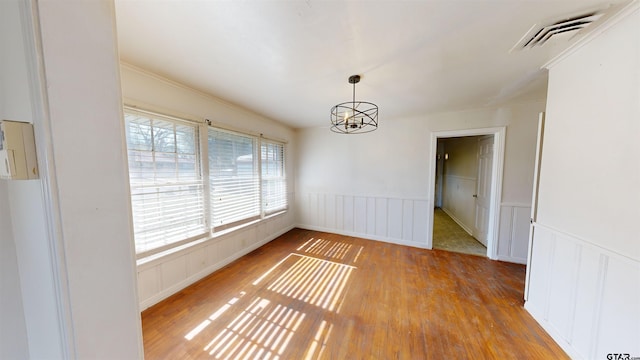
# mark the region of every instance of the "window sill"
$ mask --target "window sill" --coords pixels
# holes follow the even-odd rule
[[[260,219],[258,219],[216,232],[212,234],[172,248],[168,249],[164,251],[137,259],[136,264],[138,268],[149,266],[149,265],[158,261],[167,259],[189,250],[193,250],[211,242],[222,238],[232,233],[251,227],[255,226],[263,222],[279,216],[286,213],[288,209],[284,209],[268,215]]]
[[[244,223],[222,230],[214,232],[210,237],[210,239],[214,239],[218,237],[226,235],[235,231],[241,230],[241,229],[252,226],[259,223],[277,216],[281,214],[286,213],[287,209],[286,209],[267,215],[266,214],[263,218],[257,219]]]

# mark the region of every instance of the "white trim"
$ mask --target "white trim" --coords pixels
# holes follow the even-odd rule
[[[398,239],[387,237],[378,236],[369,234],[356,232],[347,231],[339,229],[303,224],[298,223],[295,227],[302,229],[324,232],[347,236],[356,237],[368,240],[380,241],[382,242],[400,245],[413,247],[417,248],[426,249],[425,244],[421,242],[411,241],[405,241]]]
[[[539,115],[537,131],[536,147],[534,167],[532,198],[530,208],[530,221],[528,242],[527,249],[527,264],[531,264],[533,243],[534,234],[535,230],[533,224],[537,219],[537,213],[540,172],[542,158],[542,154],[544,142],[544,134],[546,113],[542,111]],[[528,300],[529,292],[529,283],[531,275],[531,269],[528,265],[526,269],[525,278],[524,301]]]
[[[491,259],[496,260],[498,243],[501,200],[505,145],[506,130],[506,126],[496,127],[469,129],[438,131],[430,131],[431,143],[430,152],[431,160],[435,159],[437,152],[437,139],[442,138],[485,135],[494,135],[494,145],[492,169],[492,180],[490,204],[490,219],[487,237],[487,256]],[[430,161],[428,190],[431,199],[433,199],[435,194],[435,161]],[[432,214],[428,220],[427,239],[427,248],[432,250],[433,242],[433,217]],[[430,202],[430,206],[434,205]]]
[[[200,186],[202,190],[202,202],[206,203],[204,199],[206,184],[209,179],[204,176],[202,164],[202,159],[208,159],[199,151],[202,147],[200,134],[202,130],[201,124],[193,121],[139,109],[135,109],[125,105],[121,110],[123,118],[120,124],[122,131],[124,151],[126,158],[126,167],[128,195],[131,212],[128,216],[133,220],[133,203],[146,194],[140,194],[138,190],[148,188],[159,188],[179,186]],[[127,119],[131,116],[141,116],[150,122],[151,129],[154,129],[157,121],[170,123],[173,127],[172,132],[175,138],[177,133],[176,126],[188,127],[194,131],[192,138],[195,144],[194,155],[197,163],[198,177],[194,180],[175,180],[169,183],[160,184],[155,182],[149,183],[145,180],[142,184],[134,184],[131,180],[131,158],[128,152],[129,126],[133,119]],[[203,211],[198,215],[205,225],[196,233],[189,232],[191,236],[162,245],[149,247],[146,243],[143,249],[139,251],[134,227],[133,237],[135,246],[134,256],[136,260],[142,258],[171,249],[207,236],[212,230],[207,227],[209,214],[208,208],[203,208]],[[158,150],[153,146],[145,150],[138,150],[151,155],[152,163],[157,164]],[[162,208],[164,203],[160,200],[160,204],[156,204],[156,208]],[[175,156],[179,156],[177,146],[174,150]],[[150,209],[145,208],[143,212],[147,213]],[[152,140],[156,131],[152,130]],[[176,137],[176,147],[178,142]],[[154,239],[152,243],[158,240]]]
[[[289,207],[289,191],[285,192],[287,204],[284,208],[272,209],[268,212],[265,211],[262,195],[263,191],[262,174],[262,158],[261,154],[262,144],[267,143],[282,146],[283,152],[283,168],[285,187],[289,188],[286,175],[287,161],[287,142],[283,140],[272,139],[261,134],[231,129],[210,124],[208,120],[199,121],[192,118],[170,115],[152,110],[143,109],[131,104],[123,104],[121,111],[122,119],[121,124],[123,131],[123,144],[125,153],[127,152],[126,135],[126,114],[145,116],[152,120],[163,120],[192,127],[196,130],[195,138],[197,147],[196,154],[200,172],[200,180],[203,190],[204,211],[202,215],[205,223],[205,231],[184,239],[140,252],[134,252],[136,260],[139,264],[155,258],[158,253],[161,257],[169,255],[173,252],[180,252],[191,244],[196,245],[230,229],[232,230],[264,220],[272,216],[288,211]],[[211,131],[224,133],[239,137],[251,139],[255,148],[253,158],[258,162],[257,169],[259,194],[258,205],[260,211],[258,215],[234,222],[232,227],[227,229],[227,224],[218,227],[223,229],[218,231],[211,221],[212,215],[210,187],[211,188],[208,157],[208,141]],[[132,213],[131,183],[129,183],[129,208]],[[128,165],[125,173],[130,174]],[[133,231],[135,245],[135,232]],[[130,228],[134,229],[132,223]]]
[[[360,194],[362,193],[354,194],[337,193],[321,192],[316,192],[309,191],[301,194],[310,195],[308,194],[321,195],[325,195],[347,197],[354,197],[354,198],[358,197],[371,198],[391,200],[419,201],[426,202],[430,200],[427,198],[416,198],[396,196],[381,196],[378,194]]]
[[[224,240],[226,236],[234,234],[241,231],[245,231],[249,229],[265,223],[279,216],[283,216],[288,212],[283,211],[269,215],[262,219],[258,219],[233,227],[213,233],[207,237],[197,238],[171,248],[165,249],[164,251],[147,255],[139,258],[136,261],[137,271],[144,270],[150,267],[156,266],[157,264],[177,258],[185,254],[199,249],[220,241]]]
[[[602,294],[604,294],[609,261],[609,256],[605,255],[601,253],[599,259],[598,267],[597,288],[596,293],[600,295],[596,301],[595,314],[591,328],[591,339],[598,339],[601,333],[600,326],[602,316],[603,298]],[[597,341],[593,341],[589,350],[589,355],[593,357],[597,350],[598,346]]]
[[[161,291],[139,303],[139,310],[142,311],[151,306],[165,299],[190,285],[220,269],[235,260],[243,256],[260,247],[293,229],[296,226],[289,226],[278,232],[255,243],[248,247],[244,248],[237,252],[216,263],[211,265],[179,282]],[[138,271],[158,266],[158,264],[148,265],[150,266],[139,267]],[[196,249],[196,246],[189,251],[174,255],[177,256],[185,256],[190,252]],[[163,258],[163,260],[167,260],[167,258]]]
[[[253,136],[267,141],[280,143],[285,144],[289,141],[282,139],[273,137],[260,133],[253,131],[232,126],[215,120],[205,119],[204,122],[207,126],[224,131],[246,135]]]
[[[126,103],[124,103],[123,108],[125,113],[128,112],[145,116],[156,118],[160,118],[159,120],[165,119],[174,122],[179,122],[186,123],[190,125],[195,125],[204,124],[205,120],[192,118],[188,116],[183,116],[167,114],[161,112],[150,110]]]
[[[498,255],[497,259],[495,260],[506,262],[515,263],[525,265],[527,265],[527,263],[526,259],[508,256]]]
[[[265,116],[245,108],[240,107],[232,103],[214,96],[208,93],[162,76],[150,71],[139,67],[121,60],[120,63],[121,68],[127,69],[153,79],[174,87],[189,91],[197,94],[202,97],[213,101],[230,109],[236,110],[240,110],[245,113],[248,114],[261,117],[278,123],[284,126],[284,124],[276,120],[265,117]]]
[[[208,93],[162,76],[147,70],[120,60],[120,67],[161,82],[173,87],[191,92],[209,101],[212,101],[229,109],[235,111],[239,111],[248,115],[258,117],[275,123],[289,129],[293,127],[282,122],[237,105],[214,96]],[[258,134],[247,129],[234,128],[233,126],[221,121],[218,119],[210,120],[215,126],[228,129],[228,130],[242,132],[258,136]],[[138,105],[144,108],[159,108],[159,107],[145,103],[126,97],[123,101],[130,106],[137,107]],[[277,138],[271,138],[274,140],[286,143],[286,140],[282,140]],[[162,112],[176,113],[168,109],[163,109]],[[191,116],[181,115],[190,118],[197,118]],[[197,121],[204,122],[204,118]]]
[[[136,259],[136,253],[134,236],[133,217],[133,210],[131,200],[131,188],[129,182],[128,180],[125,188],[126,195],[129,200],[126,203],[128,214],[129,240],[129,250],[133,261],[129,262],[129,269],[134,280],[133,285],[133,291],[135,304],[139,304],[140,299]],[[126,128],[124,118],[124,108],[122,88],[122,78],[119,67],[116,75],[119,86],[117,90],[120,100],[120,106],[119,113],[120,119],[121,145],[120,143],[122,153],[127,161],[122,163],[123,171],[127,180],[130,179],[128,161],[128,155],[126,133]],[[144,357],[144,348],[142,323],[139,319],[136,323],[137,331],[138,354]],[[111,15],[112,29],[117,29],[116,18],[116,11],[114,2],[109,3]],[[117,45],[117,34],[113,34],[116,40],[113,47],[118,59],[120,58],[119,49]]]
[[[546,283],[538,291],[538,298],[533,303],[531,299],[525,301],[524,307],[549,334],[558,345],[573,358],[593,358],[601,345],[602,332],[607,330],[601,328],[601,322],[603,318],[603,307],[619,306],[614,302],[604,303],[605,299],[606,289],[615,284],[616,279],[608,273],[610,264],[614,263],[623,266],[629,266],[629,273],[636,273],[640,268],[640,260],[630,258],[624,255],[599,246],[580,237],[534,222],[533,227],[548,233],[549,249],[537,254],[544,260],[538,265],[552,270],[556,261],[562,262],[568,276],[571,287],[563,294],[559,295],[552,291],[552,287],[549,283],[557,274],[548,272],[545,276]],[[594,302],[587,308],[583,307],[582,312],[586,311],[593,315],[590,328],[591,332],[587,339],[582,339],[581,344],[582,348],[576,348],[574,334],[576,318],[576,305],[580,300],[578,294],[586,291],[578,286],[587,283],[595,283],[593,290]],[[588,266],[593,269],[597,268],[597,276],[591,277],[581,282],[576,280],[583,268],[584,251],[589,251],[593,255],[597,255],[598,261],[592,261],[594,256]],[[550,318],[550,308],[554,305],[558,305],[558,296],[562,296],[563,301],[567,297],[566,305],[568,310],[566,319]],[[557,244],[562,242],[574,246],[573,255],[568,258],[558,258],[556,251]],[[625,314],[625,316],[638,316],[638,312],[634,314]],[[625,287],[623,290],[635,291]],[[564,332],[559,330],[565,328]]]
[[[541,69],[549,69],[553,67],[594,39],[599,36],[607,30],[624,19],[635,11],[640,10],[640,0],[633,0],[630,2],[621,4],[613,5],[607,10],[609,13],[599,20],[597,25],[593,25],[593,29],[562,52],[541,66]]]
[[[577,235],[560,230],[554,227],[543,224],[539,222],[533,222],[532,226],[542,228],[552,232],[563,236],[571,240],[576,244],[589,247],[608,256],[613,257],[617,257],[619,260],[630,261],[634,263],[640,263],[640,260],[633,258],[626,254],[620,253],[607,248],[605,248],[598,244],[592,242]]]
[[[209,161],[209,155],[208,128],[204,122],[198,126],[198,151],[200,170],[203,186],[203,193],[204,197],[203,201],[205,212],[204,219],[205,225],[209,235],[211,235],[213,227],[211,216],[211,188],[209,179],[204,179],[204,175],[207,174],[207,178],[210,174]]]
[[[181,121],[211,127],[222,130],[250,136],[259,137],[269,140],[282,143],[287,144],[287,140],[274,137],[246,129],[246,128],[235,127],[226,123],[195,116],[191,114],[178,112],[174,110],[145,103],[126,97],[123,99],[125,111],[138,112],[150,116],[163,117],[173,121]]]
[[[298,202],[295,207],[299,209],[297,221],[304,228],[370,239],[423,248],[426,248],[426,220],[433,214],[428,209],[430,202],[426,200],[396,199],[391,199],[384,197],[368,197],[356,195],[341,195],[309,192],[298,194]],[[394,201],[394,210],[389,206]]]
[[[504,202],[500,204],[500,206],[505,207],[524,208],[530,208],[532,205],[528,203],[509,202]]]
[[[567,342],[559,331],[550,323],[546,321],[542,321],[538,320],[543,318],[541,314],[538,314],[534,307],[533,309],[528,301],[524,303],[524,308],[551,337],[567,354],[572,359],[582,359],[582,358],[577,351],[571,344]]]
[[[498,256],[497,260],[523,264],[528,264],[528,258],[526,254],[523,256],[518,256],[514,254],[516,243],[521,247],[523,235],[528,236],[529,232],[528,230],[525,234],[518,231],[517,223],[521,224],[524,219],[528,226],[529,222],[528,212],[524,212],[524,217],[522,210],[529,210],[531,206],[517,206],[501,205],[501,211],[500,238],[500,243]]]
[[[476,181],[478,180],[477,177],[473,177],[461,176],[448,174],[443,176],[446,178],[450,178],[462,180],[472,181]]]
[[[451,212],[447,209],[445,207],[441,207],[441,210],[444,212],[456,223],[466,232],[471,236],[473,236],[473,231],[460,220]]]
[[[513,246],[517,235],[516,233],[516,229],[517,229],[514,223],[517,220],[516,209],[517,208],[511,207],[510,211],[509,224],[510,231],[509,232],[509,256],[513,256]],[[526,259],[525,262],[526,264]]]
[[[37,159],[41,184],[43,207],[45,218],[45,229],[52,267],[51,269],[54,288],[56,309],[60,334],[62,356],[66,359],[76,359],[76,339],[72,313],[62,222],[59,211],[60,207],[55,162],[49,109],[47,80],[42,42],[38,4],[36,0],[30,0],[19,3],[24,45],[29,79],[29,88],[36,141]]]

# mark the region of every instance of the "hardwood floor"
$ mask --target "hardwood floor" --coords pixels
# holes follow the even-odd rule
[[[525,269],[522,265],[492,261],[481,257],[435,250],[431,251],[313,231],[295,229],[142,313],[145,359],[194,359],[198,358],[247,359],[560,359],[568,357],[522,307]]]

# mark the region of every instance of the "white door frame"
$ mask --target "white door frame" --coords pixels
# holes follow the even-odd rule
[[[540,174],[544,137],[545,112],[541,112],[539,115],[537,135],[536,154],[534,165],[534,181],[532,195],[531,213],[528,248],[527,263],[525,279],[524,300],[527,301],[529,292],[530,273],[532,256],[532,251],[535,228],[534,224],[537,222],[537,209]]]
[[[438,131],[433,131],[430,133],[431,143],[430,151],[431,157],[429,172],[429,184],[430,204],[432,209],[434,207],[435,191],[435,158],[437,151],[437,143],[438,139],[445,138],[485,135],[494,135],[494,149],[492,169],[492,177],[489,220],[487,239],[487,257],[494,260],[497,259],[497,252],[502,186],[502,180],[504,161],[506,126],[498,127],[469,129]],[[433,244],[433,211],[429,212],[427,239],[427,248],[432,250]]]

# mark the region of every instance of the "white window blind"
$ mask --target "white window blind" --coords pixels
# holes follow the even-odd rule
[[[260,189],[257,159],[257,141],[255,137],[213,128],[209,128],[208,135],[208,144],[211,222],[214,228],[223,228],[247,221],[259,218],[260,214]]]
[[[204,193],[198,153],[198,131],[197,126],[168,119],[137,113],[127,112],[125,118],[134,229],[136,252],[142,253],[161,249],[207,232],[204,209]]]
[[[287,203],[286,183],[284,161],[284,144],[270,141],[262,140],[261,147],[262,187],[262,193],[263,209],[266,214],[286,209]]]

